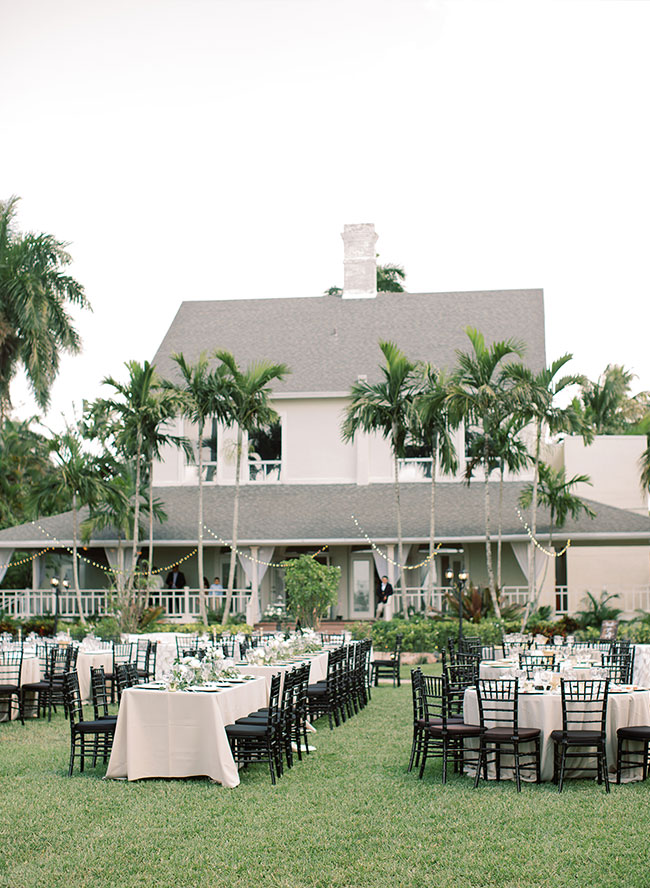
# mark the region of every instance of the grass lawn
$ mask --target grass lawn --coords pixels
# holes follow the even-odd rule
[[[467,778],[452,777],[443,788],[438,761],[428,764],[424,781],[406,772],[411,736],[411,690],[408,684],[395,691],[387,684],[374,691],[371,705],[333,733],[322,719],[312,742],[318,750],[271,787],[267,768],[259,764],[243,772],[241,786],[228,790],[202,779],[183,781],[103,782],[104,765],[68,780],[69,730],[60,712],[50,724],[43,720],[0,725],[0,885],[23,888],[113,886],[159,888],[319,888],[468,886],[472,888],[647,887],[650,883],[648,852],[650,833],[650,784],[613,785],[610,795],[590,781],[571,781],[560,796],[552,785],[525,785],[519,797],[513,783],[481,785],[475,792]]]

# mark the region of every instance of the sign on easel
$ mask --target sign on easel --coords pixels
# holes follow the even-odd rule
[[[616,639],[617,635],[619,620],[604,620],[601,624],[601,628],[600,641],[613,641]]]

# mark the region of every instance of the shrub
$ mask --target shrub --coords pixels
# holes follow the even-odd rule
[[[4,612],[0,612],[0,633],[8,633],[15,637],[18,635],[19,622],[10,615]]]
[[[402,650],[410,652],[427,652],[440,651],[446,648],[448,639],[458,637],[458,621],[441,618],[432,618],[421,616],[416,616],[409,620],[398,618],[386,622],[380,621],[373,624],[372,629],[373,647],[379,650],[386,651],[394,649],[396,635],[402,634]],[[484,644],[499,644],[503,633],[519,631],[520,625],[519,621],[500,622],[484,618],[480,623],[463,622],[463,634],[479,636]]]
[[[54,631],[54,618],[49,615],[44,615],[42,616],[35,616],[28,619],[23,622],[23,631],[25,635],[33,632],[40,636],[51,636]]]

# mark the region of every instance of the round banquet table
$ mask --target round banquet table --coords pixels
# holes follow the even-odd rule
[[[97,651],[87,650],[78,652],[77,661],[77,669],[79,681],[81,699],[85,701],[89,700],[91,696],[90,673],[91,667],[96,667],[103,666],[105,674],[111,672],[113,663],[113,655],[111,650],[101,650]]]
[[[553,771],[553,741],[549,738],[552,730],[562,730],[562,705],[560,693],[535,692],[529,693],[519,692],[519,727],[541,728],[540,754],[541,758],[541,780],[552,781]],[[606,730],[607,736],[606,751],[609,772],[615,770],[617,747],[616,731],[619,727],[650,724],[650,691],[617,692],[609,690]],[[466,724],[480,724],[476,688],[467,688],[464,699],[464,719]],[[641,769],[623,772],[622,781],[627,782],[641,779]],[[506,767],[502,767],[502,777],[513,779],[513,772],[507,768],[507,760],[504,756]],[[573,770],[569,772],[569,778],[580,776],[580,772]],[[595,762],[585,756],[585,765],[591,767]],[[522,775],[522,779],[533,779],[531,775]],[[577,758],[572,764],[580,764]],[[593,772],[584,775],[593,777]]]
[[[23,655],[21,677],[21,685],[37,682],[41,679],[39,658],[35,655]],[[25,714],[29,717],[36,715],[35,706],[35,694],[25,695],[24,705],[25,707]],[[18,716],[18,708],[14,705],[11,709],[11,718],[15,720]],[[0,709],[0,720],[7,721],[7,711],[4,709]],[[0,664],[0,685],[3,681],[3,668]]]

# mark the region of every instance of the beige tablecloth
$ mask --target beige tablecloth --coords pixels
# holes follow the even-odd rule
[[[549,738],[552,730],[562,730],[562,706],[560,694],[541,693],[529,694],[519,693],[519,727],[541,728],[541,780],[550,781],[553,775],[553,741]],[[608,699],[607,726],[607,760],[610,771],[615,768],[617,749],[617,739],[616,732],[619,727],[633,725],[650,724],[650,691],[639,691],[627,693],[615,693],[610,691]],[[464,703],[464,719],[467,724],[479,724],[479,716],[476,689],[470,688],[465,692]],[[627,782],[641,778],[641,770],[624,772],[622,779]],[[501,776],[512,780],[513,774],[504,767]],[[594,766],[594,761],[585,758],[585,765],[589,767]],[[576,772],[571,771],[569,777],[579,776]],[[523,779],[534,779],[530,773]],[[576,765],[580,761],[575,759],[572,764]]]
[[[232,755],[224,726],[267,704],[266,682],[260,678],[214,693],[172,692],[134,688],[127,689],[122,696],[113,746],[106,777],[129,779],[207,776],[227,787],[236,787],[239,783],[238,770]]]
[[[34,655],[24,655],[22,663],[21,680],[21,685],[29,684],[39,681],[41,677],[39,658]],[[0,663],[0,685],[10,680],[10,667],[3,667]],[[36,715],[33,711],[33,695],[30,695],[25,701],[25,709],[28,716]],[[0,720],[7,720],[7,704],[4,700],[0,712]],[[11,718],[15,720],[18,716],[18,710],[14,697],[14,702],[11,709]]]
[[[107,674],[112,671],[112,651],[108,650],[102,651],[91,651],[79,652],[77,659],[77,670],[78,674],[81,698],[84,702],[91,699],[90,671],[91,667],[95,667],[103,666],[104,670]]]

